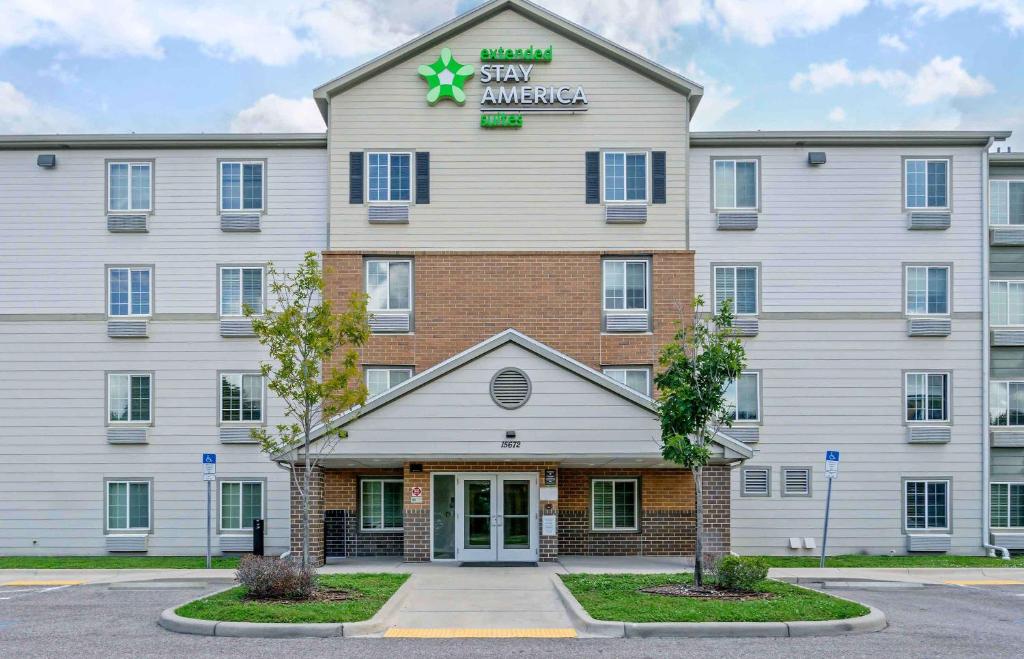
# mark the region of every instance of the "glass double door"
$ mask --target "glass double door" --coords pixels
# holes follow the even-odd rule
[[[537,474],[464,474],[456,477],[456,559],[463,561],[538,561]]]

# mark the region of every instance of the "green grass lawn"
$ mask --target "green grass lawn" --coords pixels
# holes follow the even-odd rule
[[[617,575],[571,574],[560,575],[564,583],[587,612],[595,619],[631,622],[779,622],[809,620],[828,620],[855,617],[867,614],[869,610],[864,606],[777,581],[767,580],[762,582],[758,590],[775,594],[774,599],[742,601],[711,600],[659,595],[639,592],[639,588],[674,583],[692,583],[692,574],[623,574]]]
[[[833,568],[978,568],[984,567],[997,568],[1024,568],[1024,556],[1013,557],[1010,561],[982,556],[941,555],[930,555],[890,556],[884,555],[843,555],[826,557],[826,567]],[[810,556],[761,556],[771,567],[786,568],[819,568],[819,558]]]
[[[357,591],[359,598],[338,602],[263,603],[243,600],[246,590],[241,586],[180,607],[175,611],[180,616],[207,620],[276,623],[334,623],[364,621],[372,617],[408,578],[408,574],[365,573],[361,574],[344,574],[322,575],[318,579],[322,586]]]
[[[205,567],[205,556],[127,556],[105,555],[103,556],[0,556],[0,569],[180,569]],[[212,557],[212,568],[236,568],[240,559],[236,557]]]

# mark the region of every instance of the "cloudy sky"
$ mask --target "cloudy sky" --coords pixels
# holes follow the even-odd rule
[[[1024,0],[539,0],[544,6],[703,83],[707,92],[693,123],[696,130],[790,129],[1012,129],[1019,133],[1010,143],[1024,149]],[[0,0],[0,133],[242,131],[320,131],[324,126],[309,97],[315,86],[479,3],[471,0]]]

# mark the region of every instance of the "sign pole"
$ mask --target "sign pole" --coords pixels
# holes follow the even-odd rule
[[[203,472],[203,479],[206,483],[206,569],[212,569],[212,484],[216,478],[217,456],[212,453],[204,453],[202,456]]]
[[[827,540],[830,512],[831,495],[833,482],[838,475],[838,471],[840,455],[839,451],[833,450],[827,450],[825,457],[825,474],[827,481],[827,490],[822,543],[819,567],[825,568]]]
[[[206,480],[206,566],[207,569],[211,569],[212,565],[211,550],[212,535],[211,524],[212,517],[211,512],[211,493],[212,489],[210,480]]]

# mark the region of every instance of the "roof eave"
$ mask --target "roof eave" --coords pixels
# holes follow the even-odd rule
[[[0,150],[75,149],[120,148],[128,149],[139,148],[326,148],[326,133],[248,133],[242,134],[224,133],[141,134],[128,133],[124,134],[64,134],[42,135],[0,135]]]
[[[1011,136],[1011,131],[737,131],[733,132],[693,132],[690,136],[690,147],[731,147],[768,146],[782,147],[845,146],[987,146],[991,140],[1002,141]]]

